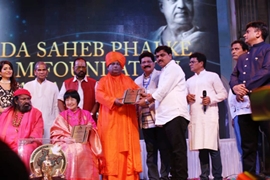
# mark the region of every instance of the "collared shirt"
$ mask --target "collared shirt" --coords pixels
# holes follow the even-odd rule
[[[155,100],[156,116],[156,120],[155,125],[163,125],[170,121],[176,117],[181,116],[188,120],[190,119],[188,109],[188,105],[186,99],[187,94],[187,90],[185,78],[185,75],[181,67],[172,59],[164,68],[162,68],[159,81],[157,90],[151,95]]]
[[[82,110],[83,108],[84,96],[82,87],[81,86],[82,81],[84,81],[88,82],[87,78],[85,75],[84,79],[80,80],[77,79],[75,75],[73,81],[73,82],[78,81],[78,90],[77,90],[80,97],[80,101],[78,105],[78,108],[79,106]],[[63,82],[61,89],[58,96],[58,99],[64,101],[64,98],[63,98],[66,91],[65,84],[65,82]]]
[[[145,89],[146,93],[148,93],[152,94],[157,88],[158,83],[159,79],[160,71],[157,71],[155,68],[148,78],[145,78],[144,74],[138,77],[134,80],[136,84]],[[152,103],[148,106],[150,107],[139,107],[139,116],[141,128],[146,129],[155,127],[155,105],[156,104]]]

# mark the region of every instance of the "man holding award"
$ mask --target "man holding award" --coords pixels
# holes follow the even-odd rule
[[[167,143],[164,128],[155,126],[155,105],[156,104],[152,103],[144,107],[139,107],[139,118],[146,146],[147,154],[147,159],[146,161],[148,169],[148,179],[161,179],[165,180],[168,179],[169,172],[170,168],[169,161],[169,152],[167,147]],[[145,51],[139,56],[139,60],[141,67],[143,71],[143,74],[135,79],[135,83],[145,90],[145,92],[150,94],[154,93],[157,88],[160,72],[154,68],[155,66],[155,60],[154,56],[151,52]],[[158,157],[158,151],[160,151],[161,167],[160,172],[158,169],[158,163],[157,165]]]
[[[126,60],[123,54],[116,52],[109,52],[105,57],[108,74],[100,79],[96,91],[96,99],[100,104],[98,123],[98,132],[100,136],[105,160],[105,166],[101,170],[101,174],[103,175],[103,179],[110,180],[124,179],[127,180],[135,180],[139,179],[139,174],[142,170],[141,156],[140,151],[139,135],[137,118],[136,109],[134,104],[137,100],[139,92],[139,88],[130,77],[124,75],[122,72]]]
[[[189,118],[188,105],[185,99],[186,99],[187,91],[185,79],[185,75],[182,69],[172,58],[172,49],[167,46],[160,46],[155,49],[156,61],[158,64],[162,68],[159,80],[158,87],[153,94],[148,94],[137,103],[142,107],[155,101],[155,107],[156,113],[155,118],[155,125],[163,127],[169,144],[170,156],[170,163],[171,167],[170,172],[172,180],[185,180],[188,178],[187,159],[187,148],[185,135],[187,128]]]

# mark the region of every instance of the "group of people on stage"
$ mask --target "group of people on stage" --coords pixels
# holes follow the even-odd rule
[[[0,139],[4,142],[15,152],[20,155],[29,172],[29,158],[34,149],[40,145],[34,141],[25,145],[23,155],[19,147],[18,140],[24,138],[49,138],[55,140],[65,153],[68,162],[65,174],[66,179],[98,180],[101,173],[103,180],[132,180],[139,179],[139,174],[142,170],[142,165],[139,135],[139,126],[142,130],[146,146],[148,174],[149,179],[161,179],[186,180],[188,176],[186,135],[188,129],[189,150],[198,150],[201,170],[200,179],[204,180],[209,179],[210,171],[210,156],[212,165],[212,174],[215,180],[222,180],[222,165],[219,144],[219,126],[218,103],[227,98],[227,92],[218,74],[207,70],[207,58],[202,52],[193,52],[189,57],[189,66],[194,75],[187,79],[183,70],[173,59],[172,48],[162,45],[157,47],[153,53],[146,51],[139,56],[139,60],[143,73],[133,81],[130,77],[124,75],[122,71],[126,62],[125,56],[118,52],[108,52],[105,58],[108,74],[97,81],[86,76],[86,60],[82,58],[74,59],[73,68],[75,76],[64,81],[60,91],[55,84],[47,80],[48,70],[45,62],[37,62],[34,70],[36,79],[25,84],[23,88],[15,81],[13,66],[9,61],[0,61]],[[268,142],[270,142],[270,121],[256,122],[252,120],[250,107],[249,96],[253,89],[270,84],[270,45],[264,42],[268,34],[268,28],[264,22],[252,22],[246,25],[245,42],[237,41],[231,43],[233,59],[238,60],[230,79],[229,105],[232,115],[234,127],[238,133],[238,145],[242,153],[243,171],[255,173],[259,126],[266,133]],[[84,143],[76,142],[72,135],[75,126],[91,126],[90,138]],[[140,99],[134,103],[123,104],[123,95],[127,89],[140,89]],[[158,170],[158,154],[160,154],[161,166]],[[155,69],[155,63],[161,67],[161,71]],[[245,43],[249,45],[249,50]]]

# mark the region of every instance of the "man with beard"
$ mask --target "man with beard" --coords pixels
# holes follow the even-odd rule
[[[65,92],[70,89],[75,89],[79,93],[81,101],[78,105],[81,109],[88,110],[96,121],[96,113],[98,110],[98,106],[99,106],[95,99],[95,90],[96,80],[93,79],[86,76],[86,60],[82,58],[78,58],[74,60],[73,65],[73,69],[75,76],[64,81],[59,94],[58,97],[58,105],[60,112],[64,111],[66,109],[64,104],[63,97]]]
[[[169,157],[167,157],[169,154],[167,146],[167,142],[165,132],[163,128],[155,126],[155,104],[151,103],[145,107],[139,107],[139,118],[146,146],[147,154],[147,159],[146,161],[148,169],[148,178],[153,180],[164,179],[162,180],[168,179],[169,171],[170,170]],[[145,90],[145,92],[150,94],[154,93],[157,88],[160,72],[154,68],[155,66],[155,57],[151,52],[145,51],[139,56],[139,60],[144,73],[140,76],[135,79],[135,83]],[[157,163],[158,157],[158,151],[160,151],[161,165],[160,174],[159,172]]]
[[[25,89],[19,89],[14,92],[14,97],[12,101],[12,106],[3,112],[0,117],[0,139],[6,143],[13,151],[19,154],[28,169],[29,169],[29,164],[30,156],[33,151],[39,144],[33,143],[27,143],[23,145],[24,146],[19,148],[19,140],[26,138],[42,138],[43,132],[43,121],[41,112],[37,108],[32,107],[31,102],[31,96],[29,91]]]
[[[53,123],[53,120],[58,116],[59,112],[57,104],[57,99],[59,92],[59,90],[56,84],[52,82],[47,80],[46,78],[48,74],[48,70],[46,64],[40,61],[36,63],[34,73],[35,73],[36,79],[25,84],[24,87],[26,89],[31,93],[32,97],[32,102],[33,106],[40,110],[42,114],[44,121],[44,133],[43,137],[46,138],[50,138],[50,129]]]

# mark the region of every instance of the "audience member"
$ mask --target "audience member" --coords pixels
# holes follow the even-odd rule
[[[1,179],[6,180],[15,180],[13,179],[20,180],[29,180],[29,175],[25,166],[17,154],[5,143],[0,140],[0,169]]]
[[[100,171],[103,176],[103,179],[110,180],[122,179],[129,180],[139,180],[139,174],[142,170],[138,125],[136,109],[134,104],[123,104],[122,98],[126,89],[139,89],[139,88],[130,77],[125,76],[122,72],[126,59],[120,52],[109,52],[105,57],[108,74],[100,79],[97,87],[96,98],[100,105],[98,121],[98,130],[101,140],[101,142],[105,159],[105,167]]]
[[[220,153],[219,146],[219,122],[218,107],[217,103],[222,101],[227,98],[227,92],[223,85],[221,80],[216,73],[205,70],[207,60],[205,55],[198,52],[196,52],[190,55],[190,67],[191,71],[195,73],[192,77],[187,80],[187,85],[188,91],[187,100],[190,106],[190,114],[191,120],[188,128],[189,130],[189,140],[190,150],[199,150],[199,157],[200,161],[201,171],[200,180],[209,180],[210,170],[209,156],[210,154],[212,165],[212,175],[214,176],[214,180],[222,180],[222,166]]]

